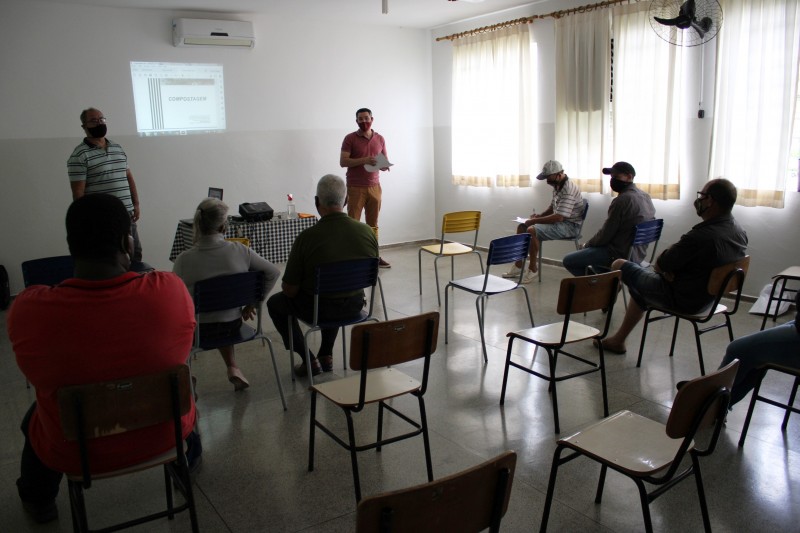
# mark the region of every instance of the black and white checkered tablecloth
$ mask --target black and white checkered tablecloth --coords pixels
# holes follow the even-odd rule
[[[259,222],[230,222],[224,237],[245,237],[249,239],[251,248],[262,257],[274,263],[279,263],[287,261],[292,244],[299,233],[312,226],[318,221],[316,217],[282,220],[272,219],[274,220]],[[169,258],[173,262],[179,254],[192,246],[193,226],[190,221],[181,220],[178,225]]]

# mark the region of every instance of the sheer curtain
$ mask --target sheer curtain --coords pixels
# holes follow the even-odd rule
[[[590,12],[559,18],[555,23],[556,61],[555,158],[562,163],[571,179],[577,182],[583,192],[600,192],[602,187],[601,169],[609,163],[606,151],[610,149],[607,133],[609,126],[610,48],[610,10],[601,9]]]
[[[800,39],[800,8],[797,0],[735,0],[724,2],[724,22],[718,37],[715,108],[709,178],[726,177],[738,187],[737,204],[783,208],[787,166],[796,101],[798,70],[798,51]]]
[[[680,121],[683,47],[671,45],[660,39],[651,28],[647,13],[649,1],[613,7],[614,59],[613,63],[612,146],[611,161],[623,160],[631,163],[637,169],[636,184],[656,199],[679,199],[681,125]]]
[[[534,128],[537,124],[535,70],[535,46],[532,42],[528,24],[521,24],[489,33],[463,38],[454,42],[452,88],[452,179],[454,184],[477,186],[529,186],[531,178],[531,161],[538,161],[537,140]]]

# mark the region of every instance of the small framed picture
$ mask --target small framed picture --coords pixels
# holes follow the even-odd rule
[[[221,200],[223,199],[223,189],[219,188],[209,187],[208,192],[208,197],[213,198],[215,198]]]

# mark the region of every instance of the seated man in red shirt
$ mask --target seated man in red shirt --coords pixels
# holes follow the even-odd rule
[[[80,472],[77,443],[66,441],[61,427],[56,393],[62,386],[112,380],[165,370],[185,362],[191,347],[195,322],[193,304],[183,282],[175,274],[163,272],[140,274],[128,271],[133,251],[129,214],[120,200],[110,195],[96,194],[79,198],[69,207],[66,218],[67,241],[74,260],[74,277],[54,286],[30,286],[17,296],[7,316],[8,333],[19,367],[36,390],[36,399],[23,420],[21,427],[25,440],[17,486],[24,508],[41,524],[58,518],[55,500],[63,472]],[[96,439],[90,452],[90,460],[95,472],[112,471],[166,452],[174,441],[172,422],[161,425]],[[198,463],[201,448],[199,438],[193,430],[196,414],[193,406],[183,419],[183,434],[189,446],[187,453],[191,466]]]

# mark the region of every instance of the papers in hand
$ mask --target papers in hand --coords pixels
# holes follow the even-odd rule
[[[374,166],[369,164],[364,165],[365,169],[370,172],[376,172],[382,169],[387,168],[393,165],[388,160],[386,156],[382,153],[378,153],[375,157],[376,162]]]
[[[512,221],[520,224],[525,224],[527,221],[527,219],[521,217],[517,217]]]

